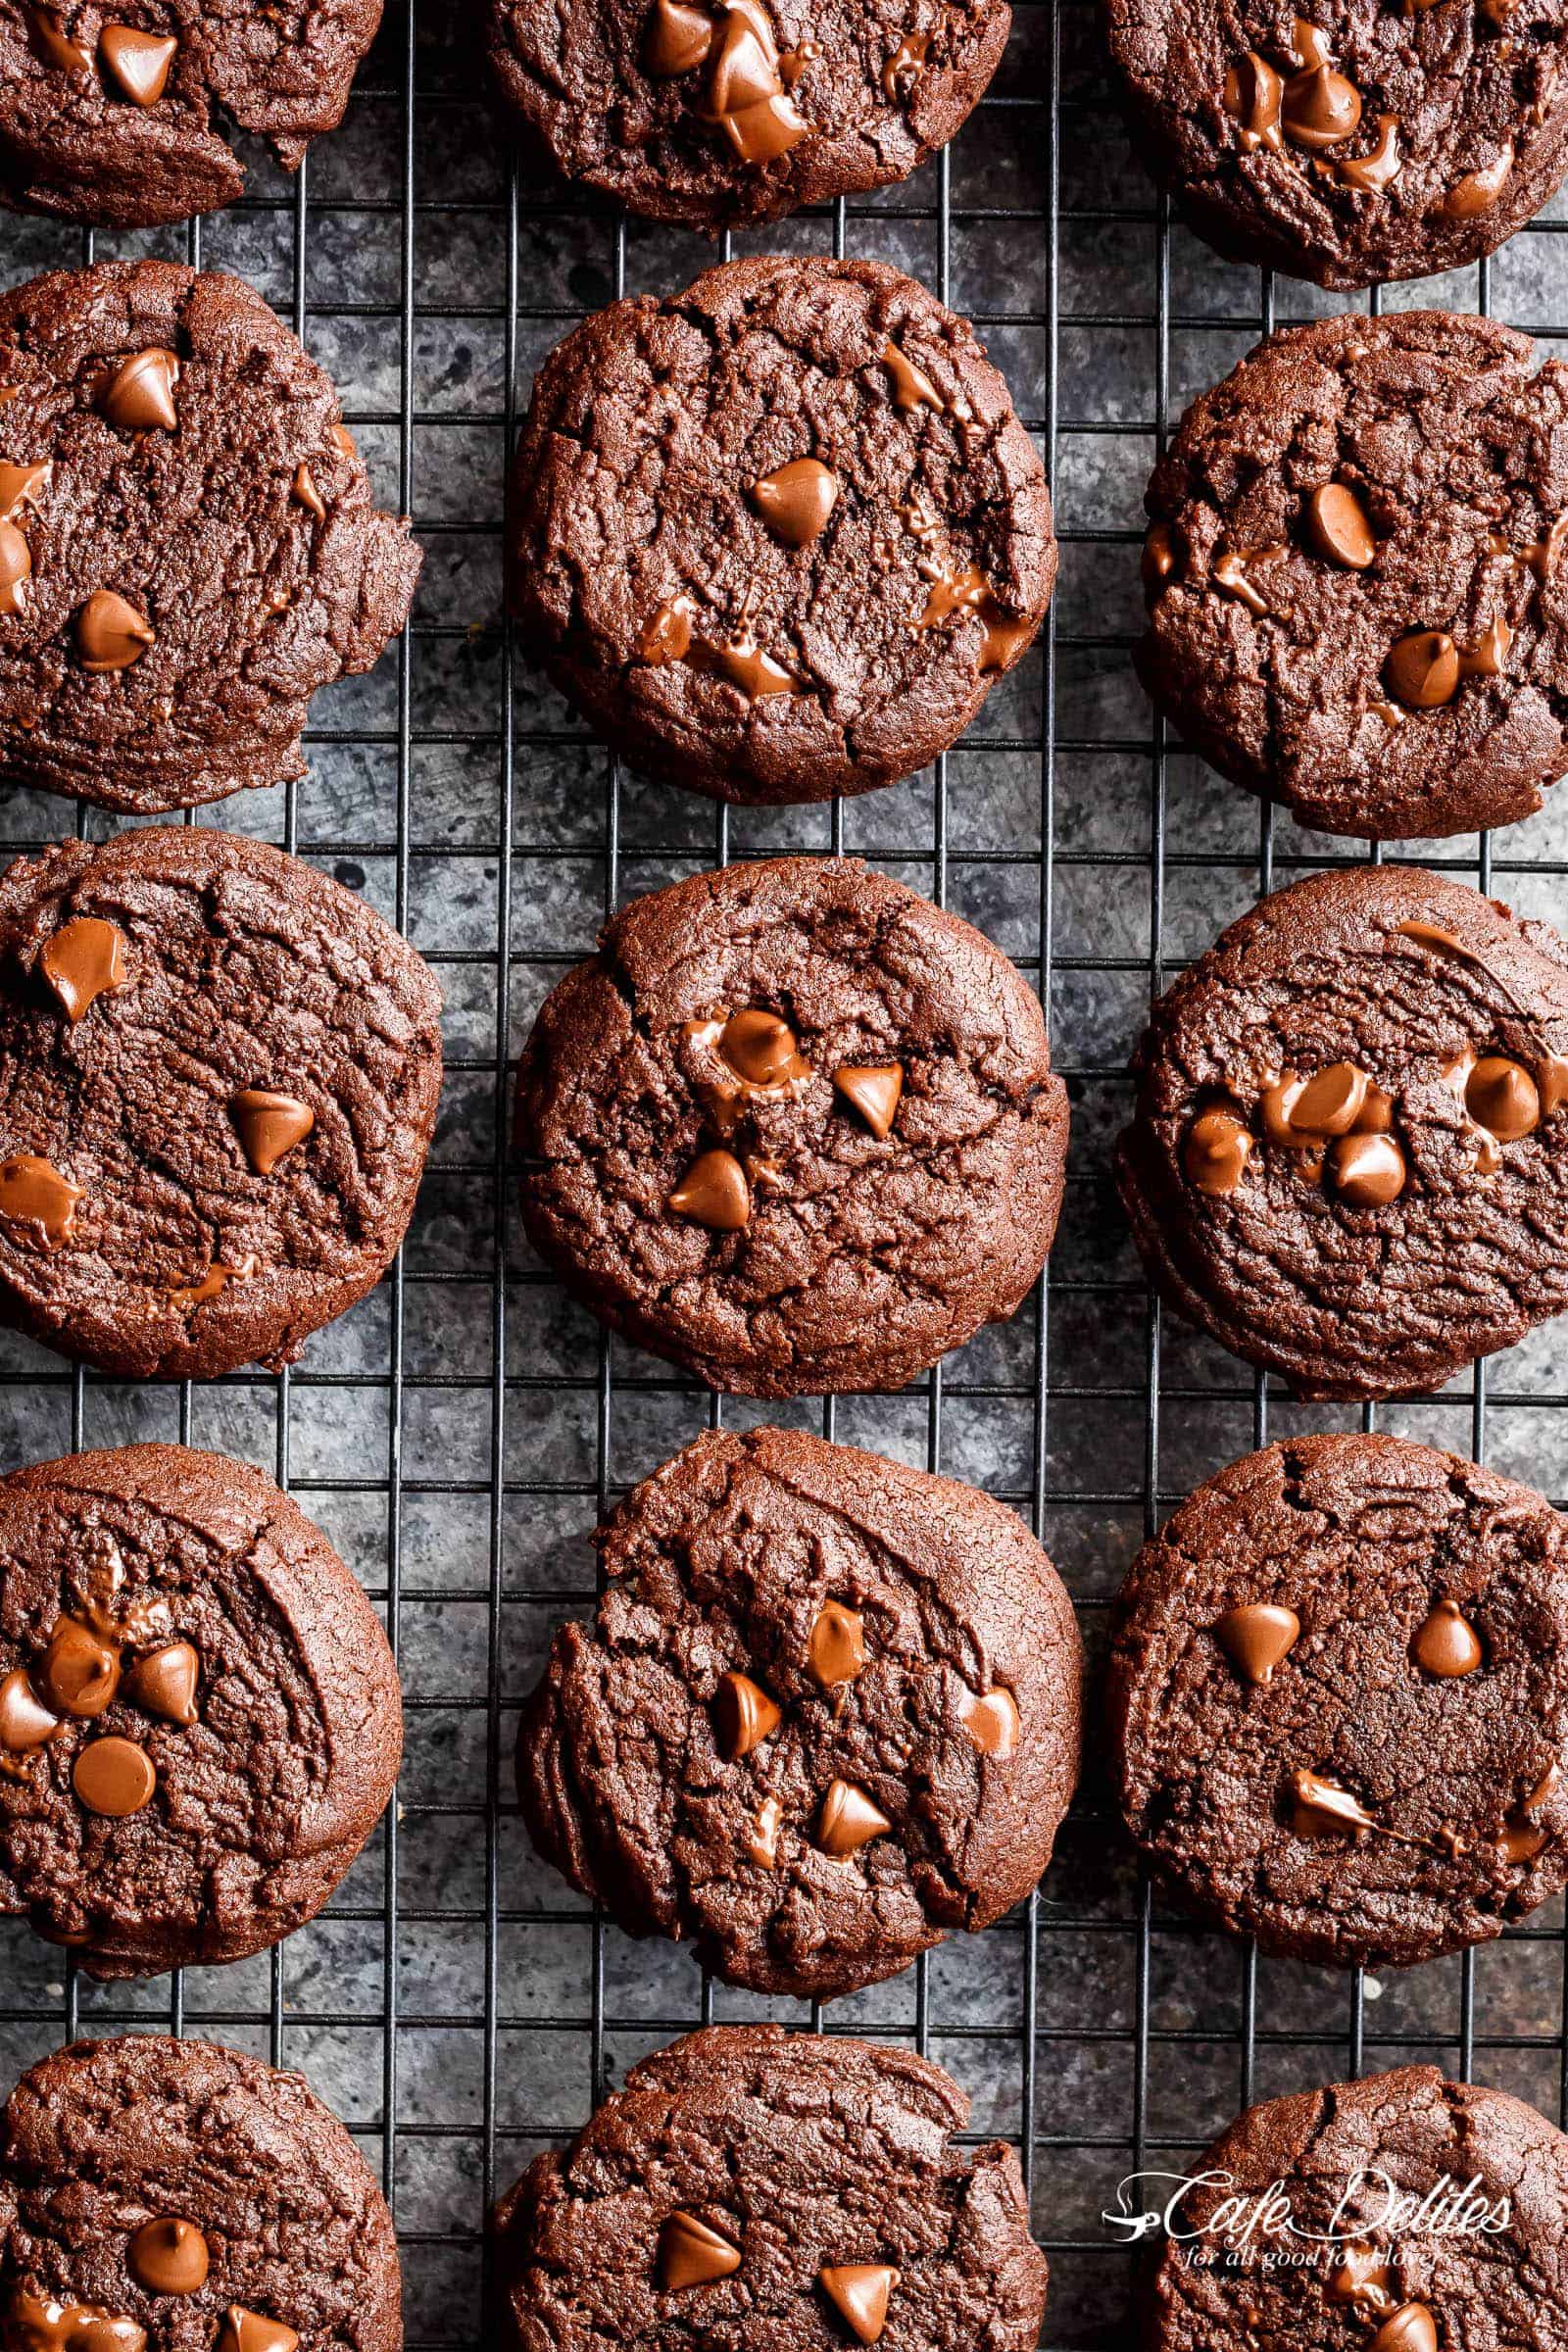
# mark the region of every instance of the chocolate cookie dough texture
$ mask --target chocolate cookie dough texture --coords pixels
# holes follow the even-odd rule
[[[12,2092],[0,2116],[0,2343],[7,2352],[402,2352],[401,2279],[391,2214],[356,2143],[300,2078],[201,2040],[143,2035],[72,2045],[34,2065]]]
[[[264,10],[233,0],[196,6],[185,0],[0,0],[0,200],[15,209],[101,226],[131,228],[171,222],[233,202],[243,191],[246,176],[230,141],[237,132],[264,137],[284,169],[297,170],[311,138],[339,124],[356,69],[380,24],[381,0],[278,0]]]
[[[1360,866],[1314,876],[1269,898],[1241,919],[1161,999],[1136,1054],[1137,1108],[1118,1152],[1118,1184],[1146,1268],[1166,1303],[1240,1355],[1283,1377],[1298,1396],[1348,1398],[1422,1395],[1568,1307],[1568,946],[1550,929],[1440,876],[1407,868]]]
[[[1383,318],[1342,317],[1276,333],[1190,409],[1149,487],[1144,572],[1150,618],[1134,659],[1144,685],[1189,742],[1235,783],[1286,806],[1300,824],[1346,835],[1401,837],[1464,834],[1530,815],[1568,761],[1568,368],[1553,359],[1532,373],[1530,339],[1488,320],[1421,311]]]
[[[806,1997],[850,1992],[891,1975],[955,1929],[980,1930],[1024,1897],[1042,1876],[1077,1776],[1082,1657],[1070,1602],[1047,1557],[1013,1513],[971,1489],[808,1436],[767,1428],[704,1436],[636,1490],[597,1538],[606,1583],[593,1622],[564,1627],[520,1726],[519,1774],[524,1814],[538,1849],[632,1933],[691,1938],[699,1957],[732,1984]]]
[[[808,10],[780,0],[573,0],[564,9],[536,0],[490,0],[488,50],[503,105],[564,172],[649,217],[706,227],[775,220],[799,208],[904,179],[954,136],[990,81],[1007,39],[1011,11],[999,0],[888,0],[868,9],[831,0]]]
[[[155,1444],[69,1457],[0,1479],[0,1913],[23,1914],[98,1977],[123,1977],[244,1958],[314,1917],[349,1869],[383,1811],[398,1771],[402,1727],[399,1682],[383,1631],[359,1585],[318,1530],[260,1473],[219,1456]]]
[[[1149,2352],[1256,2352],[1257,2345],[1289,2344],[1295,2352],[1433,2352],[1518,2344],[1557,2352],[1568,2340],[1568,2278],[1563,2259],[1563,2216],[1568,2197],[1568,2140],[1530,2107],[1500,2091],[1445,2081],[1434,2067],[1415,2067],[1268,2101],[1250,2110],[1190,2167],[1206,2181],[1183,2200],[1181,2228],[1194,2236],[1167,2245],[1150,2281],[1142,2342]],[[1249,2213],[1275,2194],[1298,2234],[1256,2227],[1226,2260],[1226,2197]],[[1215,2254],[1209,2262],[1193,2262],[1195,2246]]]
[[[1067,1130],[1066,1089],[1052,1072],[1040,1003],[1013,966],[975,930],[858,861],[786,858],[701,875],[633,904],[606,927],[597,956],[568,974],[546,1001],[519,1064],[517,1114],[524,1224],[532,1244],[610,1327],[723,1390],[763,1396],[899,1387],[1024,1299],[1048,1253],[1060,1203]]]
[[[1035,637],[1049,603],[1057,561],[1043,466],[970,327],[897,270],[867,263],[766,259],[733,263],[708,272],[675,298],[637,297],[595,315],[550,354],[538,377],[512,477],[509,596],[529,649],[600,735],[647,773],[731,802],[796,803],[865,791],[914,772],[956,740]]]
[[[200,828],[141,828],[98,848],[76,840],[14,864],[0,881],[0,1319],[67,1354],[120,1376],[209,1378],[246,1363],[294,1360],[308,1336],[371,1290],[397,1250],[412,1212],[436,1113],[442,1068],[439,990],[422,960],[369,906],[332,881],[271,847]]]
[[[1452,1456],[1383,1435],[1345,1434],[1294,1440],[1240,1460],[1191,1495],[1138,1556],[1116,1605],[1107,1684],[1108,1732],[1117,1800],[1138,1846],[1200,1916],[1278,1954],[1329,1965],[1412,1965],[1494,1936],[1560,1890],[1568,1877],[1568,1790],[1560,1764],[1568,1738],[1568,1525],[1540,1494]]]
[[[1560,68],[1564,24],[1557,1],[1533,12],[1500,0],[1440,0],[1400,15],[1391,0],[1340,0],[1308,17],[1253,0],[1221,7],[1218,0],[1104,0],[1104,19],[1139,148],[1194,226],[1223,254],[1344,289],[1450,270],[1493,251],[1543,207],[1559,186],[1568,159],[1568,82]]]
[[[777,2352],[829,2352],[837,2345],[918,2345],[925,2352],[1033,2352],[1046,2301],[1047,2260],[1032,2241],[1016,2154],[1001,2141],[959,2149],[953,2138],[968,2122],[969,2100],[941,2069],[895,2046],[797,2034],[762,2026],[706,2028],[638,2064],[568,2149],[539,2155],[495,2212],[494,2237],[507,2345],[525,2352],[570,2343],[577,2352],[608,2352],[634,2344],[667,2352],[699,2342],[744,2341],[761,2328]]]
[[[405,521],[378,512],[333,386],[260,296],[237,278],[145,260],[42,276],[0,297],[0,762],[8,781],[73,795],[127,814],[164,812],[305,775],[302,736],[314,691],[372,665],[407,619],[421,560]]]

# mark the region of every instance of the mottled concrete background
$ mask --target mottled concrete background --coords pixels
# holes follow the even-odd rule
[[[0,1462],[177,1434],[281,1471],[390,1613],[412,1712],[395,1849],[383,1832],[327,1916],[270,1961],[103,1993],[15,1925],[0,1926],[0,2073],[7,2079],[68,2032],[169,2019],[304,2068],[386,2166],[404,2248],[412,2342],[474,2344],[484,2195],[589,2110],[596,2050],[606,2079],[704,2013],[704,1986],[684,1954],[607,1934],[529,1854],[511,1801],[512,1719],[555,1620],[590,1589],[595,1507],[705,1425],[709,1401],[601,1339],[532,1267],[497,1180],[498,1035],[513,1054],[561,963],[589,947],[607,903],[711,862],[724,844],[710,805],[614,777],[562,706],[507,658],[497,584],[511,351],[520,406],[538,354],[617,286],[676,288],[710,256],[694,237],[615,220],[523,181],[513,218],[507,155],[446,26],[478,15],[421,0],[410,119],[408,22],[397,5],[342,131],[312,151],[303,197],[257,150],[248,204],[186,231],[99,238],[98,252],[189,252],[257,282],[333,371],[385,503],[410,502],[428,559],[407,658],[318,701],[308,781],[206,814],[291,845],[405,923],[444,983],[451,1070],[433,1163],[399,1280],[315,1341],[286,1387],[259,1375],[193,1392],[73,1382],[55,1358],[13,1342],[0,1348]],[[836,1434],[973,1480],[1033,1510],[1097,1640],[1104,1604],[1150,1519],[1261,1434],[1346,1421],[1260,1397],[1237,1364],[1170,1323],[1156,1337],[1106,1176],[1128,1094],[1121,1070],[1151,993],[1275,877],[1335,854],[1157,745],[1130,667],[1142,489],[1161,424],[1257,339],[1269,289],[1161,221],[1106,97],[1087,5],[1021,3],[997,89],[946,162],[839,223],[846,251],[900,263],[973,314],[1052,461],[1064,546],[1050,693],[1039,654],[1004,684],[946,769],[843,808],[842,844],[941,894],[1047,981],[1054,1049],[1074,1096],[1072,1179],[1052,1275],[1043,1406],[1043,1304],[948,1361],[938,1393],[842,1402]],[[830,2015],[832,2024],[920,2038],[972,2093],[977,2131],[1025,2137],[1031,2021],[1034,2218],[1053,2254],[1052,2345],[1124,2345],[1129,2263],[1098,2219],[1140,2144],[1155,2166],[1205,2140],[1247,2098],[1337,2077],[1357,2061],[1355,1988],[1327,1974],[1263,1963],[1151,1907],[1104,1812],[1092,1769],[1036,1906]],[[1564,1949],[1559,1905],[1528,1936],[1363,1988],[1364,2064],[1428,2055],[1560,2111]],[[1494,1361],[1481,1412],[1468,1385],[1379,1423],[1469,1450],[1562,1495],[1562,1330]],[[1562,316],[1560,247],[1540,230],[1520,235],[1490,267],[1390,298],[1494,309],[1524,325]],[[1491,886],[1517,906],[1562,919],[1567,786],[1552,808],[1493,845]],[[830,845],[827,810],[731,817],[729,854]],[[4,220],[0,282],[84,258],[76,232]],[[10,792],[0,817],[7,852],[64,829],[62,804]],[[819,215],[745,241],[758,249],[830,250],[836,222]],[[1340,306],[1282,279],[1271,290],[1277,318]],[[1440,844],[1445,866],[1485,877],[1483,844]],[[761,2005],[715,1987],[713,2017],[754,2015]],[[510,906],[506,1003],[498,1008],[500,927]]]

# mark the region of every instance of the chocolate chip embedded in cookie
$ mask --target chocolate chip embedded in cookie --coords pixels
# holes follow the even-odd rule
[[[808,1436],[767,1428],[703,1437],[637,1489],[597,1538],[607,1582],[592,1624],[564,1627],[522,1719],[518,1764],[524,1813],[538,1849],[631,1933],[680,1936],[728,1983],[806,1997],[847,1993],[894,1973],[953,1929],[980,1930],[1025,1896],[1044,1872],[1077,1775],[1081,1654],[1071,1605],[1047,1557],[1013,1513],[969,1488]]]
[[[1452,1456],[1384,1435],[1330,1435],[1279,1444],[1233,1465],[1190,1495],[1135,1561],[1116,1607],[1106,1689],[1113,1771],[1119,1803],[1135,1841],[1201,1916],[1277,1953],[1326,1965],[1411,1965],[1496,1936],[1568,1883],[1568,1525],[1541,1495]]]
[[[1568,949],[1555,933],[1453,882],[1408,868],[1359,866],[1311,877],[1264,901],[1239,921],[1161,999],[1136,1054],[1137,1108],[1118,1152],[1118,1185],[1147,1269],[1166,1302],[1240,1355],[1282,1375],[1298,1396],[1366,1397],[1420,1395],[1568,1307]]]
[[[767,2314],[769,2343],[781,2348],[887,2341],[937,2352],[1029,2352],[1037,2341],[1046,2298],[1047,2261],[1031,2240],[1018,2159],[1005,2143],[956,2147],[970,2102],[943,2070],[899,2047],[759,2027],[709,2027],[639,2062],[570,2147],[539,2155],[496,2209],[493,2230],[510,2346],[572,2341],[586,2352],[673,2352],[698,2340],[744,2339],[752,2314]]]
[[[390,1796],[401,1750],[400,1687],[384,1634],[359,1585],[318,1530],[260,1473],[217,1455],[152,1445],[72,1456],[0,1479],[0,1555],[6,1563],[0,1617],[0,1912],[24,1913],[47,1939],[69,1946],[95,1977],[122,1977],[237,1959],[264,1948],[317,1914],[360,1851]]]
[[[1144,685],[1192,745],[1237,784],[1286,806],[1300,824],[1338,833],[1400,838],[1464,833],[1528,816],[1568,764],[1568,476],[1556,453],[1568,427],[1568,367],[1551,360],[1532,374],[1529,338],[1487,320],[1430,312],[1329,319],[1276,333],[1190,409],[1150,484],[1145,572],[1150,615],[1134,659]]]
[[[1017,971],[977,931],[858,861],[792,858],[704,874],[632,904],[606,928],[597,956],[562,980],[544,1004],[520,1064],[516,1116],[527,1234],[568,1286],[616,1331],[691,1369],[714,1388],[764,1396],[901,1386],[1021,1301],[1043,1265],[1059,1212],[1067,1125],[1066,1090],[1053,1073],[1039,1002]]]
[[[594,316],[555,349],[541,370],[514,467],[509,598],[535,657],[601,734],[647,773],[736,803],[805,802],[874,788],[915,771],[956,740],[1036,635],[1049,602],[1057,563],[1043,466],[971,328],[907,277],[879,264],[774,259],[737,262],[708,272],[677,297],[627,300]]]
[[[368,907],[335,883],[270,847],[201,828],[145,828],[96,848],[74,841],[13,865],[0,882],[0,1318],[68,1354],[121,1375],[210,1377],[244,1363],[292,1361],[309,1334],[373,1289],[408,1226],[434,1120],[441,1077],[440,996],[423,960]]]
[[[31,2067],[0,2111],[0,2340],[9,2352],[184,2352],[196,2344],[220,2352],[287,2352],[340,2345],[362,2352],[402,2352],[401,2278],[390,2213],[357,2144],[300,2078],[214,2044],[141,2034],[72,2044]]]
[[[316,689],[370,667],[407,618],[421,559],[403,521],[378,512],[330,381],[257,293],[238,279],[153,261],[48,274],[0,297],[0,755],[8,778],[140,815],[167,811],[304,775],[302,733]]]

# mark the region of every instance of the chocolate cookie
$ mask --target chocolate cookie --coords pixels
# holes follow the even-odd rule
[[[305,774],[301,733],[315,689],[369,668],[407,618],[421,559],[403,521],[377,512],[331,382],[255,291],[236,278],[148,260],[42,276],[0,298],[0,759],[8,781],[74,795],[120,812],[158,813]]]
[[[771,258],[712,269],[677,297],[623,300],[590,318],[552,352],[540,372],[513,472],[509,597],[532,652],[598,732],[647,773],[734,803],[798,803],[867,790],[912,773],[953,743],[1034,638],[1050,602],[1056,558],[1043,466],[970,327],[905,275],[879,264]]]
[[[1246,2113],[1191,2169],[1206,2180],[1182,2202],[1180,2227],[1195,2235],[1166,2247],[1152,2279],[1144,2342],[1150,2352],[1253,2352],[1277,2345],[1300,2352],[1481,2352],[1515,2344],[1558,2352],[1568,2341],[1568,2264],[1563,2214],[1568,2197],[1568,2140],[1530,2107],[1499,2091],[1445,2081],[1434,2067],[1412,2068],[1268,2101]]]
[[[527,2352],[569,2344],[575,2352],[764,2343],[774,2352],[829,2352],[833,2346],[877,2343],[931,2352],[1032,2352],[1046,2301],[1047,2261],[1031,2239],[1017,2156],[997,2140],[962,2151],[952,2143],[968,2119],[969,2101],[944,2071],[901,2048],[756,2027],[712,2027],[686,2036],[635,2066],[568,2150],[541,2153],[498,2208],[493,2227],[511,2345]]]
[[[384,1634],[358,1582],[298,1507],[257,1471],[214,1454],[150,1445],[69,1457],[0,1479],[0,1913],[25,1913],[50,1940],[70,1945],[96,1977],[122,1977],[249,1956],[315,1916],[356,1858],[391,1795],[403,1744],[399,1682]]]
[[[1553,195],[1568,164],[1568,79],[1560,72],[1564,23],[1557,0],[1522,13],[1508,0],[1438,0],[1401,18],[1377,0],[1337,0],[1312,21],[1266,1],[1102,0],[1109,41],[1131,115],[1135,144],[1195,227],[1223,254],[1344,289],[1451,270],[1495,249]]]
[[[439,992],[420,956],[352,893],[272,847],[201,828],[145,828],[96,848],[75,840],[13,864],[0,883],[0,1320],[115,1375],[207,1378],[256,1360],[276,1366],[299,1355],[306,1337],[375,1287],[409,1222],[436,1111],[442,1070]]]
[[[1120,1190],[1146,1267],[1166,1302],[1240,1355],[1282,1375],[1300,1397],[1371,1397],[1421,1395],[1568,1306],[1568,946],[1553,932],[1456,883],[1410,868],[1357,866],[1310,877],[1257,905],[1162,997],[1134,1057],[1138,1107],[1117,1154]]]
[[[1008,36],[1011,10],[1000,0],[882,0],[874,7],[768,5],[760,0],[580,0],[564,10],[538,0],[490,0],[489,53],[504,103],[547,149],[557,167],[648,217],[709,227],[775,220],[800,208],[905,179],[955,135],[991,80]]]
[[[15,209],[104,226],[138,227],[174,221],[232,202],[244,191],[245,173],[230,142],[237,132],[264,136],[281,166],[297,170],[311,138],[341,122],[357,65],[375,38],[382,0],[282,0],[263,11],[222,0],[197,8],[182,0],[68,0],[52,6],[29,0],[0,0],[0,199]]]
[[[1135,1840],[1202,1916],[1271,1951],[1321,1964],[1414,1964],[1496,1936],[1568,1883],[1568,1794],[1558,1762],[1568,1740],[1568,1525],[1541,1495],[1455,1457],[1391,1437],[1355,1434],[1297,1439],[1240,1460],[1190,1496],[1136,1560],[1116,1607],[1107,1689],[1110,1740],[1119,1803]]]
[[[596,1538],[607,1584],[591,1625],[568,1624],[556,1637],[546,1673],[523,1713],[518,1768],[524,1815],[539,1850],[632,1934],[692,1937],[702,1962],[735,1984],[803,1996],[848,1993],[895,1973],[953,1929],[980,1930],[1025,1896],[1043,1873],[1077,1776],[1081,1652],[1071,1604],[1048,1558],[1013,1512],[970,1488],[809,1436],[768,1428],[704,1436],[636,1490]]]
[[[143,2034],[74,2044],[44,2059],[21,2080],[0,2116],[0,2339],[10,2352],[402,2352],[401,2280],[391,2214],[356,2143],[301,2079],[216,2044]]]
[[[524,1223],[532,1243],[612,1329],[695,1372],[712,1388],[766,1397],[902,1386],[991,1320],[1010,1316],[1040,1274],[1060,1207],[1067,1129],[1066,1089],[1052,1072],[1040,1003],[1013,966],[974,929],[857,860],[789,858],[703,874],[630,905],[605,928],[597,956],[568,973],[545,1002],[519,1066],[517,1108]]]
[[[1204,758],[1246,789],[1285,804],[1302,825],[1360,836],[1448,836],[1515,820],[1541,808],[1541,789],[1568,770],[1568,367],[1554,360],[1531,375],[1529,338],[1487,320],[1433,312],[1332,318],[1276,333],[1190,411],[1151,481],[1144,570],[1152,615],[1134,660],[1146,688]]]

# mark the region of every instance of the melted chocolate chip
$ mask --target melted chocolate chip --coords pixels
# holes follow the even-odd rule
[[[671,1211],[720,1233],[744,1230],[751,1217],[751,1200],[745,1171],[734,1155],[720,1148],[700,1153],[666,1200]]]
[[[45,1159],[33,1153],[19,1153],[0,1161],[0,1222],[30,1228],[47,1252],[65,1246],[74,1236],[76,1206],[84,1196],[83,1189],[71,1183]]]
[[[155,632],[144,616],[125,599],[113,591],[100,590],[87,600],[76,615],[75,635],[82,667],[91,676],[121,671],[136,663],[155,641]]]
[[[832,1073],[832,1086],[858,1112],[875,1137],[882,1141],[891,1133],[902,1094],[904,1074],[899,1064],[858,1066],[843,1066]]]
[[[1385,1207],[1401,1195],[1408,1175],[1402,1149],[1393,1137],[1384,1133],[1356,1133],[1337,1139],[1328,1156],[1328,1172],[1340,1197],[1353,1207]]]
[[[1234,1666],[1246,1681],[1257,1687],[1265,1686],[1298,1640],[1301,1628],[1297,1612],[1280,1604],[1258,1603],[1241,1605],[1227,1612],[1214,1626],[1214,1635]]]
[[[1201,1111],[1190,1127],[1183,1149],[1183,1164],[1188,1177],[1199,1190],[1210,1196],[1223,1197],[1235,1191],[1241,1184],[1254,1142],[1245,1123],[1231,1111],[1216,1107]]]
[[[98,917],[76,916],[66,923],[47,941],[39,956],[39,966],[73,1026],[81,1019],[100,995],[118,993],[129,985],[124,934],[113,923]]]
[[[834,1600],[823,1605],[813,1624],[808,1645],[808,1663],[814,1678],[826,1690],[856,1680],[866,1663],[862,1615]]]
[[[136,1661],[124,1679],[124,1694],[129,1701],[143,1711],[186,1728],[197,1721],[196,1695],[199,1683],[200,1663],[196,1649],[187,1642],[179,1641],[164,1645]]]
[[[282,1158],[314,1131],[317,1116],[310,1106],[288,1094],[249,1088],[234,1096],[230,1108],[243,1152],[255,1174],[270,1176]]]
[[[1374,562],[1377,545],[1365,513],[1355,493],[1342,483],[1330,482],[1311,493],[1304,509],[1307,537],[1315,553],[1344,568],[1366,569]]]
[[[119,1653],[90,1627],[65,1615],[57,1622],[51,1635],[40,1677],[43,1690],[62,1714],[84,1720],[95,1719],[103,1714],[116,1696],[120,1683]]]
[[[753,483],[751,500],[772,535],[791,549],[799,549],[812,542],[823,531],[837,502],[839,484],[829,468],[813,458],[805,458],[783,466]]]
[[[659,2239],[659,2281],[664,2291],[677,2291],[718,2280],[736,2274],[742,2267],[742,2251],[730,2240],[691,2214],[676,2210],[662,2224]]]
[[[33,1690],[25,1671],[17,1667],[0,1680],[0,1748],[15,1754],[29,1753],[54,1739],[62,1728],[61,1718],[45,1706]]]
[[[210,2265],[209,2247],[202,2231],[193,2222],[175,2217],[160,2217],[145,2223],[132,2234],[127,2251],[127,2266],[138,2282],[154,2294],[184,2297],[198,2293],[206,2282]]]
[[[122,24],[108,24],[100,31],[98,49],[100,64],[125,99],[145,109],[154,106],[164,95],[172,66],[179,45],[174,36],[161,36]]]
[[[180,373],[179,360],[173,353],[161,347],[151,347],[122,361],[99,391],[97,404],[108,422],[122,430],[176,429],[178,420],[173,395]]]
[[[1011,1754],[1018,1744],[1021,1727],[1016,1701],[1010,1691],[1000,1686],[984,1695],[966,1691],[959,1708],[959,1721],[971,1741],[980,1754],[1004,1757]]]
[[[744,1674],[732,1671],[721,1676],[716,1687],[711,1711],[715,1739],[720,1754],[729,1761],[739,1760],[766,1740],[777,1728],[782,1718],[779,1706],[762,1688]]]
[[[299,2352],[300,2338],[296,2331],[277,2320],[258,2314],[238,2305],[229,2305],[214,2352]]]
[[[836,1858],[844,1858],[891,1830],[891,1821],[863,1791],[841,1779],[833,1779],[824,1796],[817,1824],[817,1843],[823,1851]]]
[[[861,2345],[878,2343],[885,2328],[890,2299],[901,2280],[901,2271],[889,2265],[858,2265],[824,2267],[817,2274],[827,2296]]]
[[[1446,1597],[1438,1601],[1417,1632],[1412,1642],[1412,1653],[1418,1666],[1429,1675],[1444,1679],[1464,1678],[1478,1669],[1483,1661],[1482,1644],[1455,1600]]]

